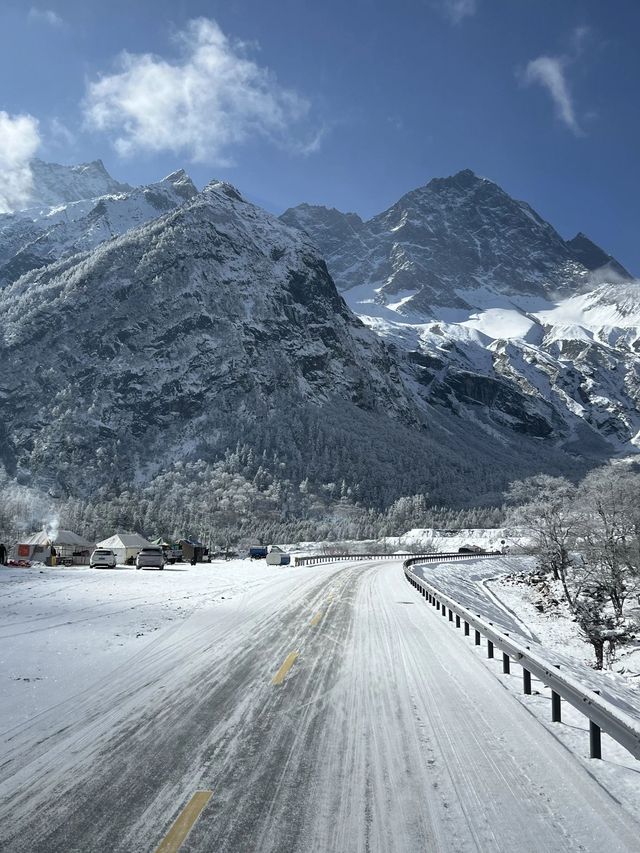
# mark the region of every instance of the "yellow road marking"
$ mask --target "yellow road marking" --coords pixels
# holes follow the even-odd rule
[[[298,656],[298,651],[294,651],[289,654],[272,680],[272,685],[278,685],[282,684],[287,674],[293,665]]]
[[[312,619],[310,624],[314,627],[318,625],[322,618],[324,614],[324,611],[319,611]]]
[[[157,849],[156,853],[176,853],[182,845],[194,824],[212,796],[212,791],[208,790],[202,790],[195,793],[182,811]]]

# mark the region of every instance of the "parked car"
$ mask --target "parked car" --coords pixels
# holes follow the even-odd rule
[[[164,568],[165,560],[163,550],[161,546],[143,547],[136,556],[136,569],[145,568],[153,568],[161,570]]]
[[[268,552],[268,546],[251,546],[249,550],[249,555],[251,559],[266,559]]]
[[[112,550],[106,549],[97,549],[92,552],[90,559],[90,567],[96,568],[99,567],[112,568],[116,566],[117,562],[115,554]]]
[[[165,562],[172,565],[178,562],[182,562],[183,556],[182,548],[177,545],[166,548],[168,547],[164,547]]]

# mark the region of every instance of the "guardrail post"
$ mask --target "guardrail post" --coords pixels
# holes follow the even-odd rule
[[[526,695],[531,695],[532,691],[531,684],[531,674],[529,670],[523,668],[522,673],[523,671],[523,693]]]
[[[491,640],[487,640],[487,657],[489,658],[493,658],[494,656],[494,645],[492,641]]]
[[[442,616],[446,618],[447,614],[447,609],[445,605],[443,604],[441,604],[441,612]]]
[[[465,636],[469,636],[470,632],[470,627],[468,622],[466,620],[464,623],[464,634]]]
[[[475,633],[475,645],[478,646],[481,644],[481,637],[480,633],[476,628]]]
[[[436,599],[436,610],[440,611],[440,603],[438,599]]]
[[[453,612],[449,607],[448,616],[448,618],[452,623],[453,619]]]
[[[591,720],[589,721],[590,731],[590,758],[595,759],[602,759],[601,746],[601,728]]]
[[[503,673],[506,674],[510,674],[510,659],[508,654],[507,653],[503,653],[502,661],[503,665]]]
[[[551,694],[552,704],[552,722],[562,722],[561,713],[561,696],[556,692],[552,690],[552,696]]]
[[[460,628],[461,622],[460,616],[457,614],[456,613],[455,620],[456,628]]]

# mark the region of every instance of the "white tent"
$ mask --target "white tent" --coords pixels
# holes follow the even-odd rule
[[[25,559],[35,562],[49,562],[51,555],[51,547],[55,548],[56,554],[56,560],[58,564],[87,564],[94,545],[77,534],[71,531],[60,529],[56,531],[49,531],[43,530],[21,539],[17,547],[17,555],[19,559]]]
[[[137,533],[123,533],[114,535],[97,543],[95,548],[112,550],[116,554],[116,559],[119,564],[126,564],[129,559],[134,559],[142,548],[147,547],[152,547],[153,544]]]

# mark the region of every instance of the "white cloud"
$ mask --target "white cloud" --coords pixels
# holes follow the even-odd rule
[[[562,57],[541,56],[529,62],[525,69],[524,80],[526,84],[537,83],[543,86],[549,93],[553,101],[557,115],[566,126],[577,135],[582,135],[582,130],[576,116],[575,109],[567,81],[565,71],[567,60]]]
[[[49,121],[49,134],[54,144],[58,147],[72,147],[76,142],[76,136],[56,115]]]
[[[6,213],[24,207],[28,202],[32,185],[32,176],[30,163],[40,144],[40,138],[37,119],[29,115],[18,115],[13,117],[4,111],[0,111],[0,213]]]
[[[460,23],[466,17],[472,16],[476,13],[478,0],[442,0],[442,9],[447,17],[455,24]]]
[[[316,151],[322,135],[305,127],[310,107],[308,101],[293,91],[280,86],[272,72],[247,58],[248,45],[230,41],[213,20],[202,18],[190,22],[177,37],[183,55],[174,62],[149,54],[131,54],[124,52],[119,58],[119,71],[89,83],[84,104],[85,119],[89,127],[112,134],[117,152],[124,156],[139,151],[162,151],[185,152],[194,160],[228,166],[230,151],[237,145],[257,136],[265,137],[279,145],[304,153]]]
[[[35,23],[43,23],[53,27],[62,27],[64,23],[63,19],[55,12],[49,9],[42,9],[35,7],[31,7],[28,14],[28,21]]]
[[[591,28],[585,25],[576,26],[571,35],[571,44],[574,56],[577,58],[583,51],[587,42],[591,39]]]

